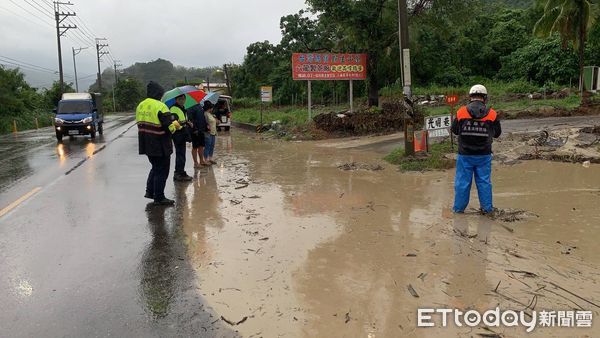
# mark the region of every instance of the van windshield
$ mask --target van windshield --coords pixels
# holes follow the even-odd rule
[[[90,101],[59,101],[58,112],[60,114],[90,114],[93,109],[92,105]]]

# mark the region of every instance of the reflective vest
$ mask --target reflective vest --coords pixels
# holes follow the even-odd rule
[[[179,123],[183,125],[184,122],[186,122],[186,115],[178,106],[174,105],[170,107],[170,112],[177,115]]]
[[[492,126],[493,122],[497,120],[497,115],[496,111],[490,108],[487,115],[480,119],[476,119],[471,116],[466,106],[462,106],[457,112],[457,119],[459,122],[459,129],[460,127],[459,136],[475,136],[482,137],[491,138],[493,134]]]
[[[147,98],[139,104],[136,110],[136,120],[139,133],[144,133],[156,135],[163,135],[166,133],[162,126],[161,122],[159,118],[159,114],[164,114],[169,112],[169,108],[162,102],[151,98]],[[176,124],[171,123],[168,128],[171,133],[176,132]]]

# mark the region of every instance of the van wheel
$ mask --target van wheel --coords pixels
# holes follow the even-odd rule
[[[217,131],[220,132],[221,131],[221,127],[217,127]]]
[[[96,137],[96,130],[94,127],[90,133],[90,135],[91,139],[95,139]]]
[[[100,123],[98,126],[98,133],[99,135],[103,135],[103,123]]]
[[[62,133],[58,132],[56,132],[56,137],[58,142],[62,142],[63,137]]]
[[[225,128],[225,131],[230,131],[230,126],[223,127]]]

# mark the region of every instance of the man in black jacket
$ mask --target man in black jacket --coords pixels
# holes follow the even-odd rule
[[[191,135],[192,145],[192,158],[194,162],[194,168],[199,168],[207,164],[204,158],[204,150],[205,144],[204,133],[207,129],[206,121],[204,115],[204,111],[201,106],[202,105],[198,104],[193,106],[188,109],[188,116],[193,124]]]
[[[471,184],[474,176],[477,188],[481,211],[485,213],[491,213],[494,209],[492,199],[491,166],[493,138],[498,138],[501,134],[501,125],[494,110],[486,107],[487,97],[487,89],[481,85],[475,85],[469,90],[470,104],[459,109],[451,127],[453,133],[458,136],[459,152],[456,165],[455,188],[455,198],[453,211],[457,213],[463,213],[469,202]]]
[[[167,106],[163,103],[160,100],[164,93],[164,89],[157,83],[151,81],[147,86],[147,98],[139,104],[136,110],[136,118],[138,129],[139,154],[147,156],[152,166],[147,179],[145,197],[154,200],[154,205],[173,205],[174,201],[165,197],[164,190],[169,173],[170,163],[170,157],[172,153],[172,134],[181,129],[182,127],[170,112]]]

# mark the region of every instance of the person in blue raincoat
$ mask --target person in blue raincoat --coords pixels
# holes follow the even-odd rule
[[[453,133],[458,136],[458,143],[459,147],[456,168],[455,185],[455,196],[453,209],[454,213],[463,213],[469,203],[471,184],[474,177],[477,188],[481,211],[486,214],[494,211],[493,202],[491,176],[492,146],[493,140],[501,135],[501,125],[496,112],[486,106],[488,93],[486,88],[482,85],[475,85],[469,90],[470,103],[459,109],[451,127]]]

